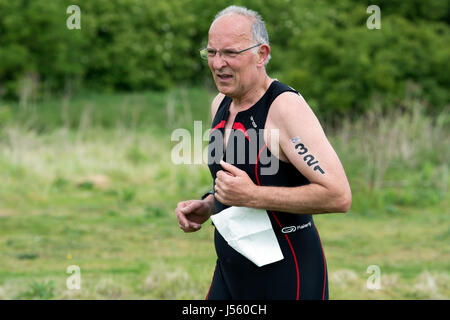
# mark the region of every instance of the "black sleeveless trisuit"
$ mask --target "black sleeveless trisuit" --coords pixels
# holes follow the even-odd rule
[[[229,246],[216,229],[214,236],[215,248],[218,257],[212,281],[206,298],[211,300],[248,299],[328,299],[328,282],[326,262],[320,238],[311,214],[297,214],[267,210],[274,231],[285,259],[259,267]],[[210,132],[208,165],[214,181],[219,170],[223,170],[219,162],[222,159],[245,171],[255,184],[263,186],[276,186],[291,187],[309,184],[309,180],[304,176],[291,164],[280,160],[271,154],[264,141],[263,131],[270,106],[277,96],[285,92],[299,93],[275,79],[258,102],[248,109],[237,113],[233,125],[228,141],[226,150],[223,150],[223,137],[225,124],[229,115],[229,109],[232,99],[227,96],[223,99],[214,118]],[[215,214],[229,207],[215,199]]]

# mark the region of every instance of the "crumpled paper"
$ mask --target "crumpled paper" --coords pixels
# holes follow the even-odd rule
[[[229,245],[254,263],[259,267],[281,260],[284,258],[279,245],[266,210],[243,207],[237,207],[233,206],[221,211],[220,213],[212,215],[211,218],[216,228]]]

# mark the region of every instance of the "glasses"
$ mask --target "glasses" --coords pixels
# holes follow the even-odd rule
[[[234,58],[239,54],[248,50],[252,49],[261,45],[261,43],[255,45],[245,49],[239,51],[224,49],[226,50],[217,50],[210,48],[204,48],[200,49],[200,55],[202,59],[207,60],[210,58],[214,58],[217,52],[219,52],[219,56],[226,60],[226,59],[230,59]]]

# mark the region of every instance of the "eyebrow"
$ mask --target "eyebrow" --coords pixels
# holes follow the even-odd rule
[[[226,47],[222,49],[220,49],[220,50],[225,51],[237,51],[235,52],[239,51],[239,49]],[[207,47],[207,49],[215,50],[219,50],[217,49],[211,47]]]

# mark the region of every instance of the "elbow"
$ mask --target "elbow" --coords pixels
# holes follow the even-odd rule
[[[350,190],[349,192],[339,193],[340,194],[334,197],[335,199],[334,204],[332,210],[332,212],[337,213],[345,213],[349,211],[351,206],[352,200],[352,196]]]
[[[352,201],[352,197],[350,193],[349,195],[345,196],[344,200],[343,200],[341,205],[340,208],[341,211],[338,212],[344,213],[348,212],[350,210]]]
[[[335,212],[344,213],[345,213],[349,211],[351,206],[352,201],[352,197],[351,193],[348,193],[340,197],[340,199],[338,203],[337,211]]]

